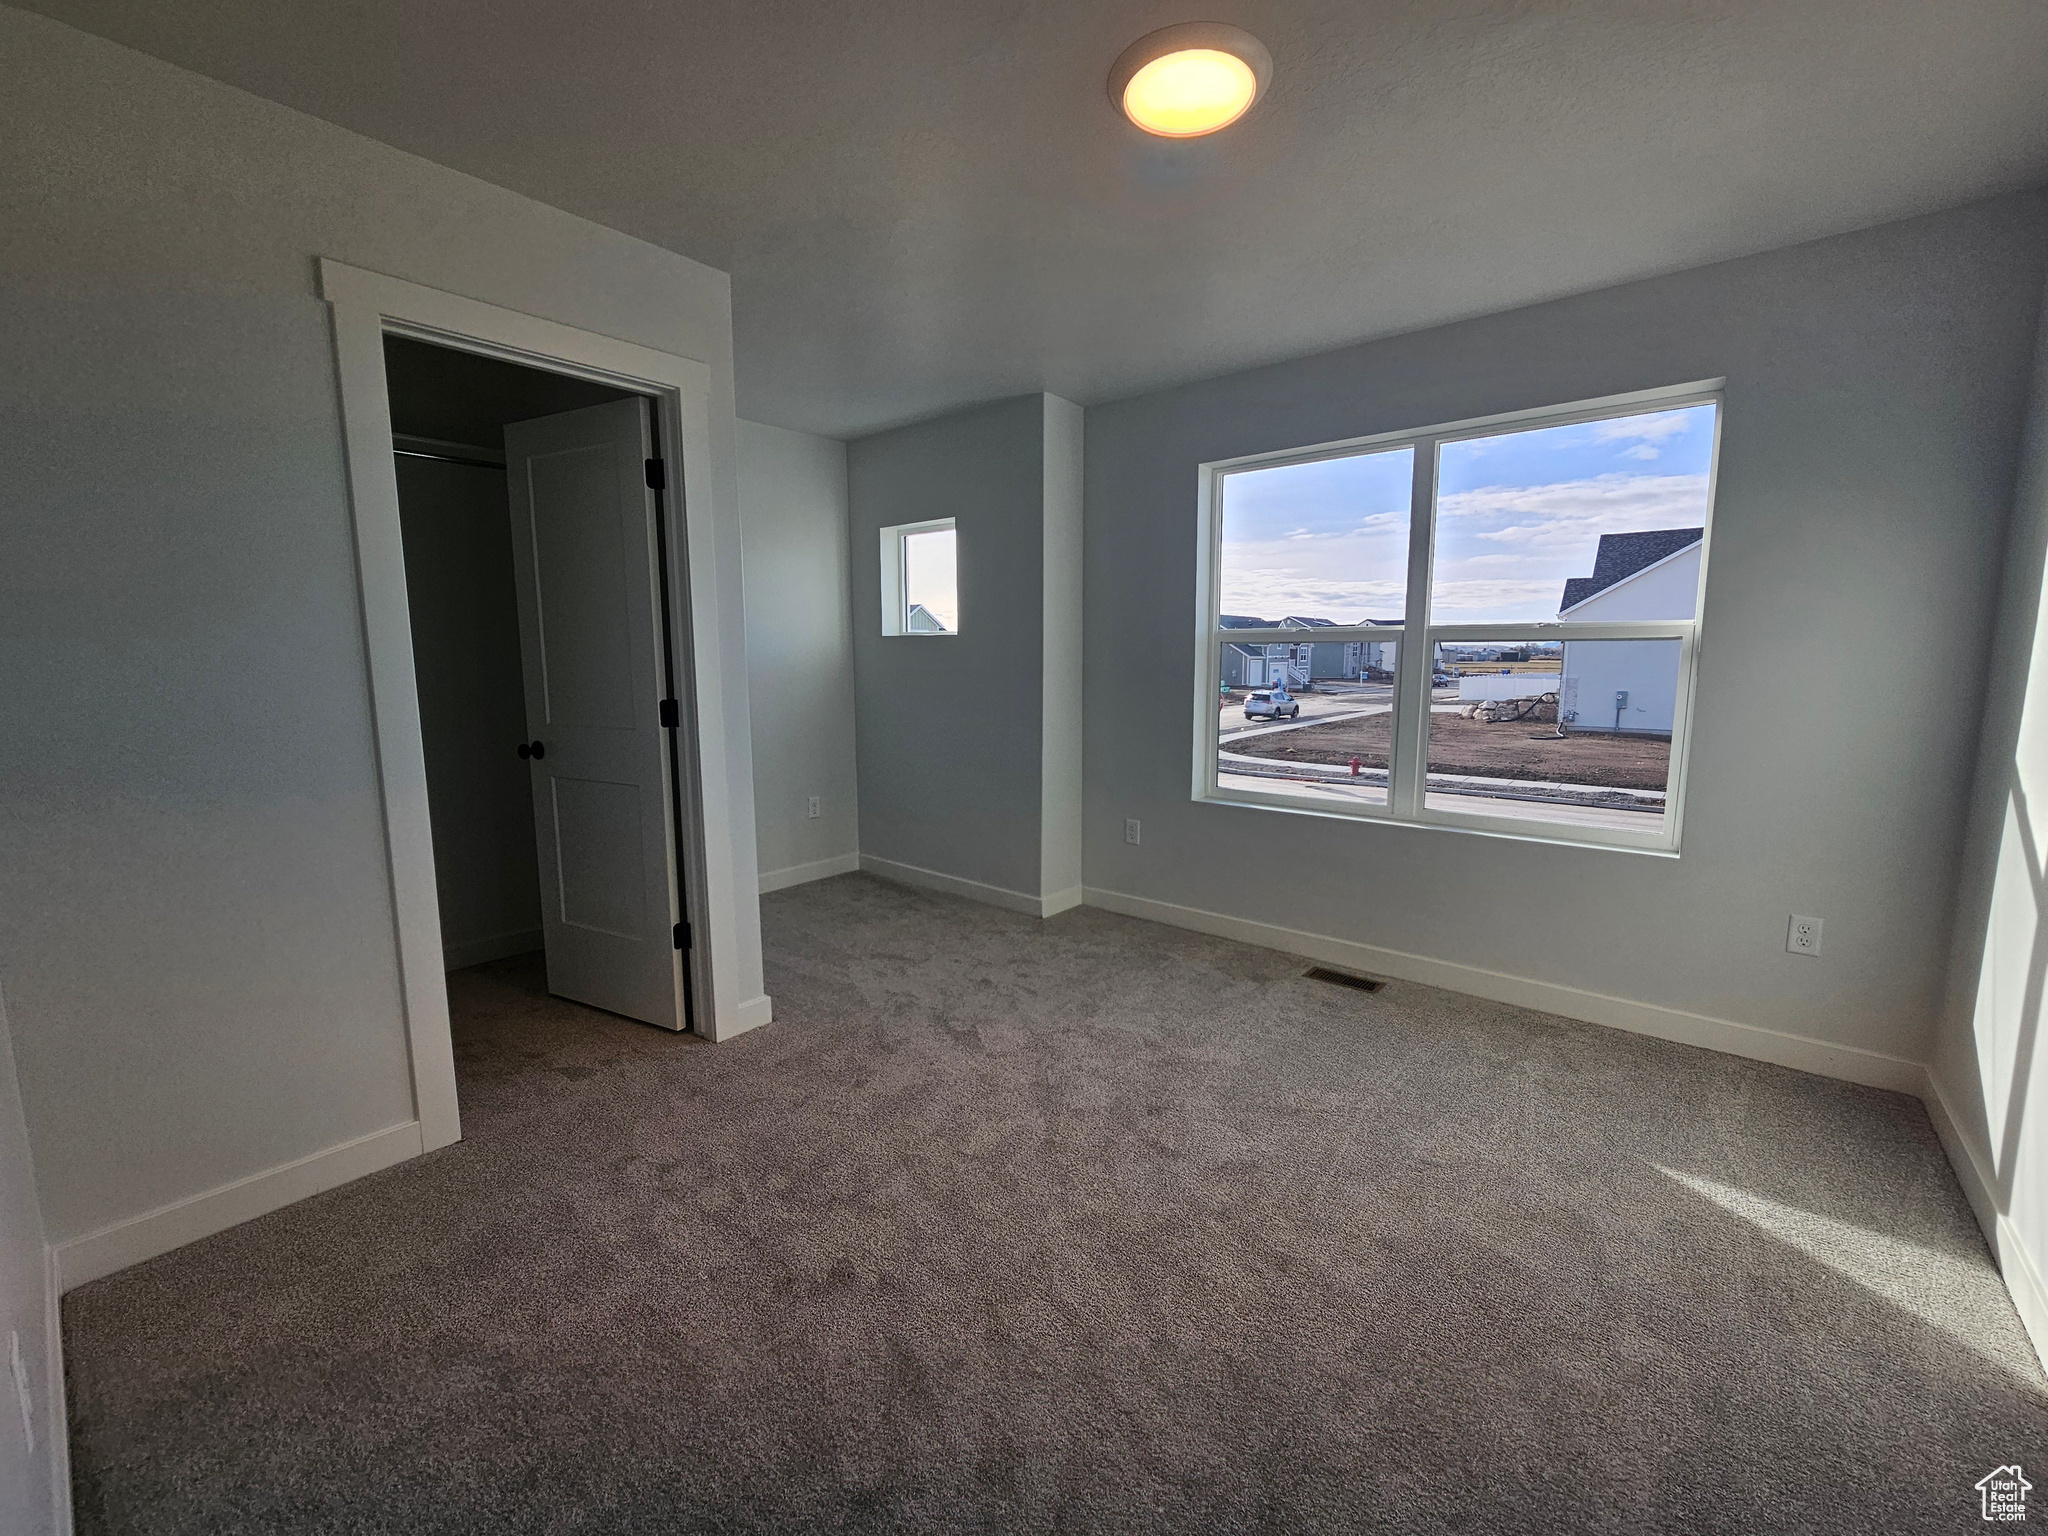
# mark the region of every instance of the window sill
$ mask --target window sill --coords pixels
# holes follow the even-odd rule
[[[1217,791],[1197,792],[1190,797],[1197,803],[1351,823],[1432,832],[1445,832],[1529,844],[1675,860],[1680,856],[1679,847],[1620,840],[1611,841],[1570,835],[1566,832],[1537,831],[1508,826],[1480,825],[1435,817],[1412,819],[1370,809],[1335,809],[1279,799]]]

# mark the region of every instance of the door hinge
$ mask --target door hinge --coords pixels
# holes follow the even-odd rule
[[[660,725],[665,728],[679,728],[680,721],[678,700],[672,698],[660,700],[659,711]]]
[[[691,937],[690,925],[686,922],[680,922],[674,925],[673,934],[674,948],[679,951],[690,949]]]
[[[656,490],[665,490],[665,462],[659,458],[650,458],[645,461],[645,474],[647,487]]]

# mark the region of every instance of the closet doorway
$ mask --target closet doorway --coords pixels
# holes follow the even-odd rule
[[[684,918],[670,921],[674,859],[676,710],[662,573],[667,535],[655,425],[646,398],[614,387],[400,336],[386,336],[384,350],[442,945],[449,969],[542,950],[551,993],[668,1028],[688,1025],[689,981],[680,960]]]
[[[745,711],[702,683],[742,667],[736,578],[726,571],[732,511],[713,467],[714,373],[705,363],[322,258],[320,287],[331,308],[403,1011],[421,1146],[427,1151],[460,1138],[431,798],[397,477],[401,458],[480,475],[496,465],[472,415],[466,427],[409,413],[406,445],[394,430],[386,344],[426,344],[425,366],[453,369],[474,359],[543,377],[526,407],[503,409],[538,433],[526,447],[502,435],[505,515],[520,633],[520,695],[526,707],[509,747],[528,777],[533,861],[549,984],[648,1022],[721,1040],[770,1021],[773,1002],[761,991],[753,850],[751,804],[743,771]],[[608,950],[613,962],[602,994],[589,980]],[[588,735],[608,732],[615,751],[607,758]],[[521,931],[516,926],[476,929],[479,940]],[[560,437],[581,415],[584,438]],[[563,395],[559,380],[598,390]],[[616,964],[628,947],[642,970]]]

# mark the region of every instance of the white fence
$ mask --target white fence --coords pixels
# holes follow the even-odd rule
[[[1459,700],[1467,702],[1530,698],[1559,691],[1562,679],[1560,674],[1536,673],[1465,675],[1458,678]]]

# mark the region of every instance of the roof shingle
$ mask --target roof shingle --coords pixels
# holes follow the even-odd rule
[[[1567,611],[1619,582],[1703,539],[1703,528],[1694,527],[1601,535],[1599,539],[1592,576],[1567,579],[1559,612]]]

